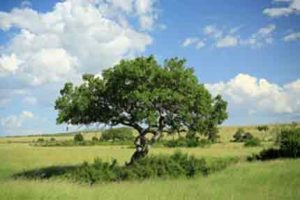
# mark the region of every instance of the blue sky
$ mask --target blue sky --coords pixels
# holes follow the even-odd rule
[[[39,1],[3,0],[0,4],[0,135],[14,135],[64,131],[65,125],[59,126],[55,124],[56,113],[53,106],[59,90],[67,80],[79,83],[80,75],[87,72],[98,74],[104,69],[113,65],[121,59],[153,54],[160,61],[174,56],[186,58],[188,65],[195,68],[195,72],[200,81],[205,84],[212,94],[222,94],[229,104],[229,119],[224,123],[228,125],[272,123],[281,122],[299,121],[300,117],[300,14],[300,0],[231,0],[225,1],[173,0],[169,1],[155,0],[115,0],[107,1],[95,0]]]

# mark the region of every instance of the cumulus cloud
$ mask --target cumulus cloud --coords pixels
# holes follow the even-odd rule
[[[152,44],[152,38],[146,31],[140,31],[129,24],[129,18],[135,17],[140,23],[140,27],[145,30],[151,29],[155,20],[157,17],[153,1],[147,0],[131,0],[123,1],[117,0],[105,1],[65,0],[67,1],[57,3],[51,11],[44,13],[39,12],[28,7],[16,8],[9,12],[0,11],[0,28],[4,31],[8,31],[14,27],[20,30],[7,44],[0,53],[0,73],[6,75],[13,75],[26,82],[31,85],[38,85],[45,84],[67,79],[72,79],[82,73],[99,73],[103,69],[111,66],[122,58],[129,57],[142,53],[148,45]]]
[[[22,61],[17,58],[15,54],[10,54],[12,55],[4,55],[0,56],[0,76],[3,76],[9,74],[13,74],[18,70],[19,66],[22,62]]]
[[[293,82],[282,85],[272,83],[265,79],[259,79],[255,77],[251,76],[247,74],[238,74],[237,76],[227,82],[222,82],[211,84],[206,84],[206,87],[214,94],[222,94],[229,103],[230,110],[240,110],[238,109],[244,110],[248,112],[248,114],[257,113],[280,114],[300,114],[300,79]]]
[[[1,117],[0,119],[0,123],[1,125],[7,133],[19,134],[15,132],[18,131],[22,128],[22,127],[25,122],[27,122],[34,117],[34,114],[32,112],[28,111],[22,111],[20,114],[7,116],[8,117]]]
[[[292,14],[299,14],[300,12],[300,0],[274,0],[274,2],[284,3],[284,5],[264,9],[263,12],[264,14],[269,16],[271,17],[275,17],[288,16]]]
[[[283,38],[283,41],[288,42],[296,41],[300,40],[300,32],[294,32],[292,33],[291,33],[287,35]]]

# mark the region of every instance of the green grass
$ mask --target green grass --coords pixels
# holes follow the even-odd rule
[[[114,199],[128,199],[132,200],[151,199],[159,200],[170,199],[174,200],[193,199],[283,199],[299,199],[300,195],[300,168],[300,160],[278,160],[275,161],[238,164],[218,173],[205,177],[200,177],[188,180],[186,179],[162,180],[151,180],[140,182],[113,183],[96,185],[91,187],[86,185],[80,185],[67,182],[53,181],[34,181],[16,180],[0,181],[0,199],[28,199],[32,200],[39,199],[103,199],[107,200]]]
[[[110,161],[114,158],[117,159],[120,164],[124,163],[129,160],[134,150],[129,148],[126,146],[83,146],[61,147],[37,147],[31,146],[28,144],[13,143],[9,144],[0,144],[0,180],[4,178],[9,178],[14,173],[26,170],[49,166],[66,165],[80,164],[84,161],[93,161],[97,156],[105,161]],[[260,151],[263,147],[245,148],[244,149],[243,144],[229,143],[223,143],[219,144],[214,144],[206,148],[154,148],[150,150],[150,154],[170,154],[179,149],[183,152],[189,153],[199,157],[204,157],[208,159],[219,157],[239,157],[243,158],[247,156]]]
[[[73,135],[37,136],[8,137],[0,138],[0,199],[6,200],[13,199],[101,199],[109,200],[112,199],[132,200],[151,199],[170,199],[174,200],[191,199],[300,199],[300,159],[290,160],[279,160],[264,162],[255,162],[251,163],[243,161],[247,156],[258,152],[273,144],[264,142],[261,147],[245,148],[242,143],[229,143],[238,127],[222,127],[220,131],[221,139],[221,143],[211,145],[204,148],[161,148],[157,147],[150,150],[150,154],[170,154],[179,149],[184,153],[194,154],[197,157],[203,157],[210,163],[219,158],[239,157],[241,162],[222,171],[205,177],[200,176],[192,179],[176,179],[166,180],[158,179],[139,182],[130,181],[130,182],[98,184],[94,186],[82,185],[70,182],[55,179],[34,181],[30,180],[12,179],[13,175],[20,172],[43,167],[81,164],[84,161],[92,162],[94,158],[98,157],[105,161],[109,161],[113,158],[117,159],[119,163],[123,163],[129,159],[134,150],[124,146],[110,145],[100,146],[41,147],[30,146],[29,143],[43,136],[48,140],[52,137],[59,141],[73,139]],[[271,130],[264,135],[256,130],[254,126],[244,127],[245,131],[249,131],[256,137],[261,138],[274,138],[274,131],[270,131],[276,126],[270,126]],[[95,134],[99,137],[101,133],[84,133],[85,139],[91,139]]]

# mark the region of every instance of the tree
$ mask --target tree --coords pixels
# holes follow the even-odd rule
[[[138,159],[147,155],[150,145],[159,139],[163,131],[173,133],[185,130],[194,133],[199,133],[208,135],[217,131],[216,126],[222,123],[227,117],[226,109],[227,103],[219,96],[213,98],[203,84],[199,83],[192,69],[185,66],[186,61],[183,59],[173,58],[165,61],[162,65],[158,64],[154,57],[149,57],[141,57],[131,60],[123,60],[115,66],[104,71],[101,78],[90,74],[83,75],[83,83],[78,86],[74,86],[71,82],[66,83],[55,103],[55,108],[58,112],[57,122],[78,125],[96,123],[103,123],[111,126],[122,125],[134,128],[139,133],[134,142],[136,149],[131,159],[131,163]],[[151,139],[147,139],[146,134],[152,135]]]

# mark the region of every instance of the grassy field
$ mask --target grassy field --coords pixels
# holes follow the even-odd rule
[[[264,146],[260,147],[245,148],[242,143],[229,143],[237,127],[225,127],[221,129],[221,142],[204,148],[180,148],[181,151],[200,157],[204,157],[209,161],[215,158],[228,157],[240,157],[240,162],[220,172],[204,177],[200,176],[189,180],[183,179],[163,180],[159,179],[140,182],[130,182],[99,184],[93,186],[81,185],[72,182],[52,179],[48,180],[17,180],[11,177],[15,174],[23,171],[42,167],[72,165],[80,164],[84,161],[93,161],[96,156],[106,161],[116,158],[121,163],[128,161],[134,149],[123,146],[83,146],[61,147],[37,147],[29,145],[29,142],[40,137],[10,137],[0,138],[0,199],[96,199],[190,199],[299,199],[300,197],[300,160],[279,160],[264,162],[256,162],[250,163],[245,161],[246,156],[256,153],[272,143],[264,143]],[[266,136],[256,131],[255,127],[245,127],[246,131],[250,131],[254,135],[261,138],[265,137],[270,138],[274,137],[274,131],[269,131]],[[152,148],[150,154],[169,154],[178,149],[166,148]],[[53,136],[58,140],[70,140],[73,136]],[[85,133],[85,138],[90,138],[99,133]],[[50,139],[50,136],[43,136]]]
[[[142,182],[129,182],[102,184],[93,186],[79,185],[67,182],[51,181],[32,181],[14,180],[0,181],[0,199],[28,199],[32,200],[37,199],[118,199],[140,199],[171,199],[175,200],[192,199],[283,199],[299,199],[300,195],[299,187],[300,185],[300,169],[299,171],[300,160],[279,160],[270,162],[244,163],[238,164],[223,171],[207,177],[199,177],[189,180],[184,179],[168,180],[150,180]]]

